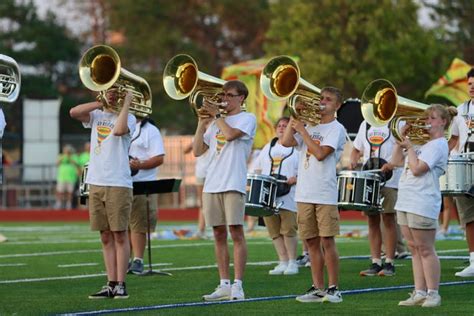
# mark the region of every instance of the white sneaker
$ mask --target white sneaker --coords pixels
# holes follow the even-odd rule
[[[286,270],[288,266],[288,263],[279,263],[275,268],[269,271],[269,274],[272,275],[279,275],[283,274]]]
[[[398,305],[401,306],[411,306],[422,305],[427,297],[426,295],[422,295],[418,293],[415,291],[411,292],[413,293],[409,293],[410,297],[407,299],[403,301],[400,301]]]
[[[219,285],[215,290],[213,293],[207,295],[203,295],[203,300],[208,301],[217,301],[230,300],[231,294],[231,287],[230,285],[226,286],[223,285]]]
[[[456,271],[455,276],[462,277],[474,277],[474,265],[472,262],[471,265],[462,270],[463,271],[457,272]]]
[[[436,307],[441,305],[441,296],[437,293],[428,293],[425,300],[421,306],[424,307]]]
[[[231,300],[244,300],[245,298],[244,292],[242,286],[235,283],[231,285],[231,296],[230,294]]]
[[[323,302],[338,303],[342,302],[343,301],[341,292],[335,287],[331,287],[326,290],[326,294],[323,300]]]
[[[283,273],[285,275],[291,275],[298,274],[299,272],[299,268],[297,263],[289,263],[287,267]]]
[[[313,302],[317,303],[321,303],[323,302],[326,295],[326,293],[324,290],[318,289],[313,286],[304,294],[296,297],[296,300],[303,303],[313,303]]]
[[[311,263],[309,260],[305,265],[305,267],[311,267]]]

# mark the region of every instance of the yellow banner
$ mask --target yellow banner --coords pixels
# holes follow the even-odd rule
[[[277,102],[268,100],[263,94],[260,88],[260,74],[268,59],[259,59],[242,62],[223,68],[222,79],[227,80],[239,80],[245,83],[249,91],[249,95],[246,101],[246,107],[247,111],[253,113],[257,119],[257,130],[254,142],[253,149],[260,149],[274,137],[275,137],[274,125],[278,119],[282,116],[285,104],[285,102]]]
[[[442,97],[448,100],[456,106],[460,104],[469,99],[468,89],[467,82],[467,72],[473,67],[459,58],[455,58],[448,69],[446,73],[434,84],[431,87],[425,94],[425,97],[432,96],[437,96]]]

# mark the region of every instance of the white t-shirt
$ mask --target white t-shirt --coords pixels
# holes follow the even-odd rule
[[[392,156],[393,148],[396,143],[396,141],[389,129],[387,125],[380,127],[375,127],[371,126],[366,135],[366,130],[367,124],[364,120],[360,125],[358,132],[353,144],[356,149],[363,153],[364,162],[373,157],[377,158],[381,158],[389,162]],[[395,168],[389,181],[386,182],[385,186],[391,188],[398,188],[398,184],[403,168]]]
[[[138,124],[133,135],[129,155],[140,160],[146,160],[156,156],[165,155],[163,140],[159,129],[155,126],[148,122],[142,128],[141,123]],[[158,167],[154,168],[148,169],[140,169],[136,175],[132,177],[133,182],[146,181],[152,181],[157,179],[158,171]]]
[[[196,158],[195,170],[195,174],[196,178],[200,178],[202,179],[206,178],[206,176],[209,164],[212,156],[211,155],[209,150],[207,150],[204,154]]]
[[[450,155],[454,156],[464,151],[465,144],[467,140],[469,130],[465,121],[463,117],[459,115],[457,115],[457,116],[453,118],[451,125],[451,134],[459,137],[458,144],[456,147],[451,150]]]
[[[280,174],[286,176],[288,180],[291,177],[296,177],[298,172],[299,154],[296,149],[285,147],[277,142],[270,150],[270,143],[266,144],[260,152],[253,164],[252,170],[258,169],[262,170],[262,174],[267,175],[274,174],[278,174],[280,169]],[[289,193],[281,197],[277,197],[276,205],[283,203],[280,208],[286,210],[295,212],[297,211],[295,198],[296,186],[292,185]],[[273,160],[273,170],[272,167],[272,158]],[[269,153],[271,153],[271,160]]]
[[[443,137],[431,141],[416,149],[417,157],[428,165],[429,170],[421,176],[414,176],[412,172],[408,167],[408,158],[405,159],[405,168],[402,174],[399,184],[398,196],[395,208],[398,211],[403,211],[434,219],[437,219],[441,208],[441,194],[439,184],[439,178],[445,171],[447,164],[449,150],[447,140]]]
[[[250,154],[256,130],[256,119],[253,114],[245,112],[241,112],[235,115],[225,117],[225,122],[231,127],[241,130],[245,135],[239,138],[229,142],[226,141],[224,136],[214,122],[209,126],[204,135],[204,142],[209,148],[211,156],[204,185],[203,192],[208,193],[218,193],[232,191],[236,191],[246,194],[247,161]]]
[[[345,135],[345,128],[336,120],[329,123],[305,127],[313,140],[323,146],[327,146],[331,147],[335,150],[322,161],[318,161],[315,156],[308,152],[307,147],[302,138],[297,132],[294,136],[298,144],[297,148],[300,152],[300,158],[298,170],[298,180],[296,188],[296,201],[300,202],[316,204],[337,205],[338,195],[337,184],[336,165],[340,158],[346,140]]]
[[[131,135],[135,132],[136,120],[133,115],[128,114],[127,125],[128,123],[129,133],[122,136],[114,136],[112,132],[118,117],[118,114],[107,112],[97,109],[90,113],[90,122],[82,124],[85,128],[91,128],[91,143],[89,167],[87,177],[85,183],[90,184],[104,186],[112,186],[133,188],[128,156],[131,139]]]
[[[464,122],[465,122],[467,127],[471,129],[472,133],[468,140],[470,142],[474,142],[474,103],[471,99],[458,106],[457,111],[458,109],[458,115],[456,116],[463,118]]]
[[[0,107],[0,139],[2,139],[3,138],[4,130],[7,124],[6,123],[5,117],[2,109]]]

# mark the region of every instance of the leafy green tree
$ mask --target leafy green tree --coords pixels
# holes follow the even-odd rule
[[[346,97],[359,97],[368,83],[377,78],[386,78],[394,83],[400,95],[420,101],[424,93],[445,69],[453,56],[449,47],[439,40],[435,31],[426,29],[419,24],[417,15],[418,5],[410,0],[349,1],[345,0],[322,0],[318,1],[302,0],[281,0],[272,2],[271,8],[272,16],[265,46],[267,56],[283,54],[299,57],[302,77],[319,87],[330,85],[342,88]]]
[[[451,45],[457,48],[459,56],[463,58],[463,60],[472,65],[474,65],[474,25],[473,21],[474,13],[474,1],[470,0],[439,0],[434,2],[426,0],[422,2],[428,7],[432,9],[433,13],[430,15],[434,23],[445,31],[445,40]]]

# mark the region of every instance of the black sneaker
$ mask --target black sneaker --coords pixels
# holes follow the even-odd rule
[[[382,270],[382,266],[381,266],[376,263],[372,263],[369,269],[361,271],[360,274],[360,276],[373,276],[378,275],[378,273]]]
[[[144,269],[144,262],[137,259],[133,261],[128,271],[129,275],[131,273],[137,275],[139,275],[143,273]]]
[[[114,287],[113,292],[114,299],[128,299],[129,297],[129,296],[126,290],[125,284],[118,284]]]
[[[299,268],[300,267],[305,267],[305,266],[310,260],[309,254],[307,255],[301,255],[296,258],[296,262]]]
[[[385,263],[383,266],[381,271],[379,271],[378,275],[381,276],[394,276],[395,274],[395,268],[393,264],[394,263]]]
[[[103,286],[101,290],[96,293],[93,294],[88,297],[90,299],[99,299],[114,298],[114,291],[112,287],[108,285],[104,286]]]

